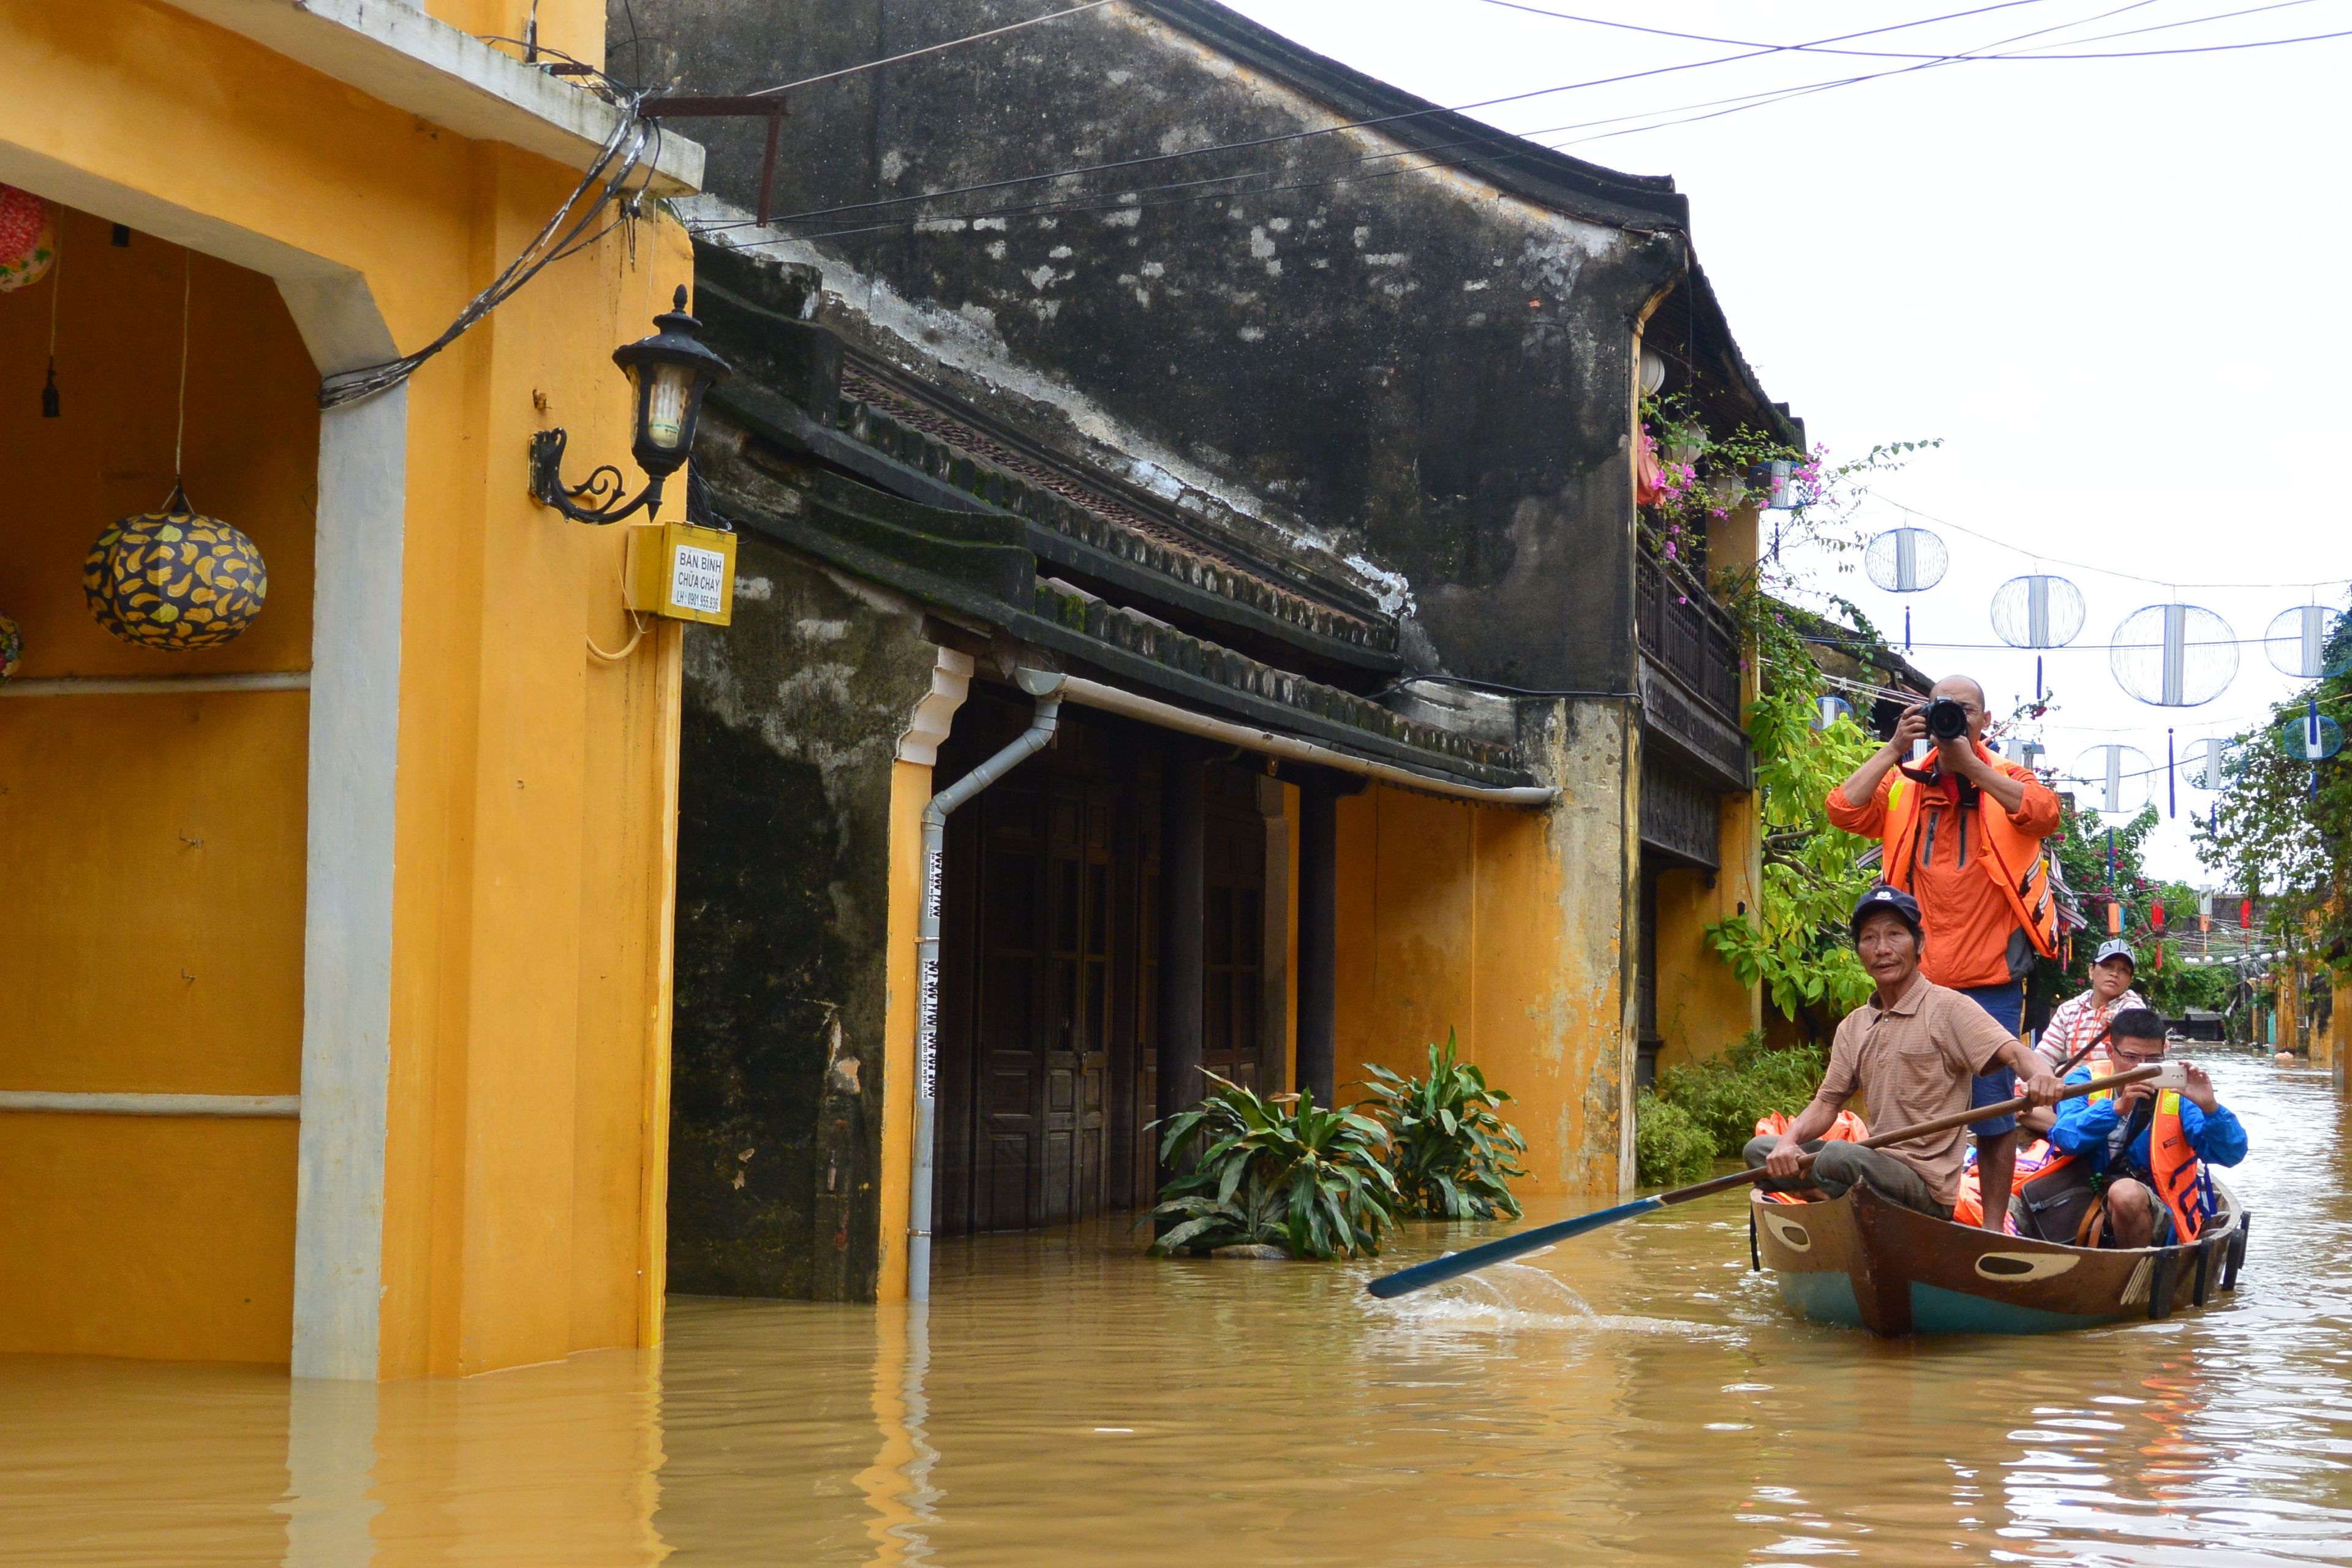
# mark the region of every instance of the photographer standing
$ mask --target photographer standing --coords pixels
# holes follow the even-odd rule
[[[1827,816],[1837,827],[1882,841],[1881,879],[1916,899],[1926,936],[1922,970],[1932,983],[1968,994],[2014,1037],[2021,1028],[2024,981],[2036,956],[2057,956],[2057,916],[2040,843],[2061,826],[2060,800],[2028,770],[2005,763],[1984,749],[1979,741],[1989,718],[1981,685],[1968,677],[1949,677],[1934,686],[1928,702],[1906,710],[1887,742],[1826,797]],[[2016,1119],[2006,1115],[1970,1124],[1976,1136],[1987,1226],[1998,1229],[2007,1210],[2016,1155]],[[1990,1105],[2013,1097],[2013,1072],[2004,1067],[1975,1080],[1972,1104]],[[1922,742],[1932,742],[1916,763],[1912,754]]]

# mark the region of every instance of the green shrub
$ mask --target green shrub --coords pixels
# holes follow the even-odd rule
[[[1659,1072],[1654,1094],[1659,1102],[1675,1108],[1709,1138],[1716,1158],[1736,1158],[1754,1134],[1754,1123],[1774,1110],[1793,1116],[1811,1100],[1825,1068],[1825,1054],[1811,1047],[1776,1050],[1766,1046],[1759,1033],[1752,1033],[1720,1058],[1666,1068]]]
[[[1150,1247],[1155,1255],[1248,1243],[1286,1247],[1294,1257],[1324,1259],[1379,1252],[1384,1234],[1396,1223],[1397,1187],[1385,1162],[1389,1135],[1378,1122],[1352,1111],[1315,1106],[1310,1094],[1265,1098],[1209,1072],[1213,1089],[1199,1105],[1167,1121],[1160,1148],[1163,1162],[1197,1151],[1193,1169],[1166,1183],[1150,1217],[1168,1226]]]
[[[1685,1110],[1645,1091],[1637,1097],[1635,1138],[1636,1180],[1642,1185],[1679,1185],[1706,1176],[1715,1157],[1715,1142]]]
[[[1428,1045],[1428,1076],[1410,1079],[1376,1065],[1369,1068],[1372,1113],[1385,1124],[1391,1139],[1390,1162],[1404,1214],[1435,1218],[1489,1219],[1500,1214],[1517,1218],[1521,1207],[1507,1189],[1507,1179],[1526,1174],[1517,1159],[1527,1148],[1521,1134],[1496,1113],[1512,1096],[1488,1087],[1477,1066],[1456,1063],[1457,1037],[1451,1031],[1444,1046]]]

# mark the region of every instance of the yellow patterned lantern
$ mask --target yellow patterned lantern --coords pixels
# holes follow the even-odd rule
[[[96,540],[85,560],[83,584],[91,614],[110,633],[133,645],[184,652],[223,645],[243,633],[259,615],[268,591],[266,566],[257,545],[240,530],[220,520],[195,513],[177,486],[162,511],[130,516],[110,524]]]
[[[47,273],[57,256],[56,218],[50,205],[28,191],[0,184],[0,294],[33,284]]]

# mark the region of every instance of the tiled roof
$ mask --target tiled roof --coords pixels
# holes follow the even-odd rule
[[[1020,452],[964,421],[891,388],[853,364],[844,365],[837,427],[897,460],[952,481],[995,504],[1123,560],[1335,641],[1385,653],[1395,649],[1398,631],[1392,623],[1317,602],[1272,580],[1262,568],[1213,546],[1057,467]]]
[[[1172,669],[1429,752],[1485,768],[1516,770],[1523,764],[1514,750],[1470,739],[1444,729],[1411,719],[1352,693],[1272,667],[1221,646],[1191,636],[1141,612],[1116,606],[1066,582],[1041,577],[1034,589],[1037,616]]]

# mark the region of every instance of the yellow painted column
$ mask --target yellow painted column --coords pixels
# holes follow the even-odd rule
[[[911,1192],[919,976],[916,934],[922,894],[922,816],[933,794],[933,767],[903,760],[893,764],[887,864],[887,965],[880,1186],[880,1254],[877,1297],[882,1301],[902,1301],[907,1294],[908,1232]]]

